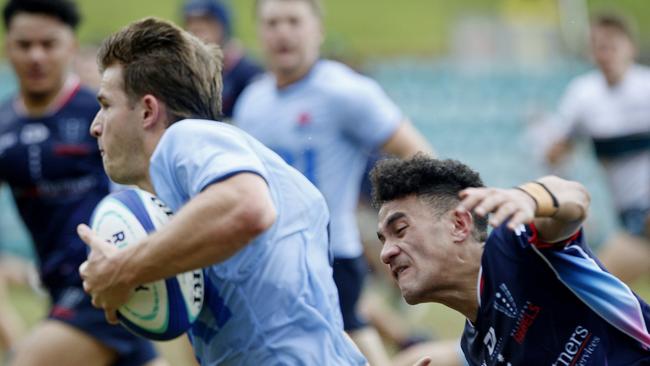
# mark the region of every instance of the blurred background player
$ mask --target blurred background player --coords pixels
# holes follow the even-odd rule
[[[650,217],[650,68],[635,63],[636,49],[630,27],[622,18],[609,14],[596,17],[591,26],[591,50],[598,69],[574,79],[566,90],[559,108],[559,117],[552,127],[558,139],[547,151],[547,160],[556,165],[569,151],[572,143],[576,138],[585,137],[592,140],[595,153],[605,172],[623,230],[608,241],[600,251],[599,256],[608,270],[624,281],[628,283],[650,272],[650,234],[647,227]]]
[[[98,109],[94,93],[79,84],[79,78],[69,72],[77,45],[74,32],[80,19],[75,4],[66,0],[13,0],[6,3],[3,13],[6,33],[6,53],[18,80],[20,92],[0,107],[0,180],[9,184],[19,212],[34,241],[40,264],[40,278],[51,299],[51,307],[47,319],[35,327],[27,338],[17,346],[11,366],[58,365],[123,365],[166,364],[156,358],[152,345],[120,328],[111,326],[105,321],[103,313],[91,307],[89,297],[84,294],[77,268],[86,259],[86,247],[76,235],[75,227],[78,222],[86,222],[98,201],[108,193],[109,182],[103,170],[101,158],[96,144],[88,133],[89,126]]]
[[[232,118],[233,109],[237,99],[246,86],[258,75],[264,70],[252,59],[246,55],[244,49],[238,40],[233,37],[233,30],[229,6],[221,0],[190,0],[185,3],[183,10],[184,14],[184,24],[186,29],[206,43],[219,45],[222,49],[224,54],[223,76],[222,115],[227,120]]]
[[[324,38],[321,3],[317,0],[261,0],[256,3],[258,32],[269,73],[251,84],[243,93],[235,108],[234,123],[264,143],[300,171],[318,187],[326,198],[331,214],[331,241],[334,258],[334,278],[338,288],[345,329],[373,365],[384,365],[389,363],[388,357],[375,330],[360,317],[357,306],[367,269],[355,216],[361,180],[369,152],[377,148],[400,157],[410,156],[419,151],[431,153],[431,148],[376,82],[335,61],[320,59],[320,47]]]

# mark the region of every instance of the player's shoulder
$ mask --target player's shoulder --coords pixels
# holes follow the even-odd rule
[[[95,115],[100,106],[96,98],[96,92],[88,87],[79,85],[79,87],[69,99],[60,107],[56,113],[60,114],[82,116],[86,116],[92,119]]]
[[[15,111],[14,106],[15,96],[11,96],[11,97],[4,100],[0,103],[0,129],[4,129],[6,128],[16,121],[18,116]]]
[[[640,64],[636,64],[631,66],[630,71],[631,78],[625,78],[627,79],[639,88],[647,90],[650,85],[650,67]]]
[[[324,59],[319,61],[315,66],[313,82],[325,89],[343,93],[354,93],[362,89],[376,88],[378,85],[374,79],[360,73],[349,66],[337,61]]]
[[[243,100],[248,101],[252,103],[259,98],[263,97],[265,95],[269,95],[275,92],[275,79],[270,72],[262,72],[262,73],[254,75],[250,81],[243,91],[237,103],[241,103]]]
[[[604,83],[604,77],[600,71],[596,70],[591,70],[583,74],[576,76],[569,84],[569,89],[576,89],[587,90],[594,87]]]
[[[184,119],[174,123],[169,126],[163,135],[162,140],[165,141],[173,140],[184,145],[188,146],[192,145],[192,141],[217,141],[221,139],[231,140],[239,138],[244,133],[236,127],[226,123],[218,121],[203,119]]]
[[[641,64],[635,64],[631,66],[631,72],[632,72],[642,77],[649,78],[650,78],[650,66],[645,65]]]

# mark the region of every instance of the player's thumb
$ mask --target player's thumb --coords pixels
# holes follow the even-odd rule
[[[430,357],[424,357],[417,361],[413,366],[427,366],[431,365],[431,361],[432,361]]]
[[[77,226],[77,233],[84,243],[86,243],[89,247],[89,249],[99,249],[98,245],[100,245],[98,243],[94,241],[95,237],[93,234],[92,229],[85,224],[82,223]]]

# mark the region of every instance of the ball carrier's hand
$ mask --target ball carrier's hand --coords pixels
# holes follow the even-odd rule
[[[116,312],[119,307],[127,302],[132,292],[133,287],[120,280],[121,268],[119,261],[118,249],[98,236],[85,224],[80,224],[77,228],[78,235],[90,248],[88,259],[79,266],[79,272],[83,281],[83,289],[91,296],[93,306],[104,310],[107,321],[111,324],[117,324],[118,320]]]

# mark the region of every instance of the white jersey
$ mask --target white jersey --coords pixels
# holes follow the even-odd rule
[[[376,82],[337,62],[326,60],[319,60],[304,78],[282,89],[278,89],[274,77],[269,74],[248,86],[238,101],[234,113],[234,123],[276,152],[288,163],[303,173],[324,195],[331,213],[331,237],[334,256],[338,258],[356,257],[363,254],[355,215],[362,177],[370,151],[379,147],[395,132],[404,116]]]
[[[613,86],[609,85],[601,72],[594,71],[574,79],[570,84],[560,105],[558,131],[565,138],[583,136],[593,140],[597,156],[603,165],[611,188],[617,209],[639,208],[644,209],[650,207],[650,68],[639,65],[632,65],[621,82]]]

